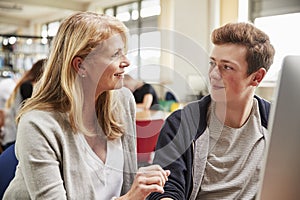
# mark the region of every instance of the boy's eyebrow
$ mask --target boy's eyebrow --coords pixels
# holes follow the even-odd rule
[[[236,65],[240,65],[239,64],[233,61],[222,59],[219,61],[223,63],[228,63]],[[213,57],[210,57],[210,59],[215,61],[217,60]]]
[[[231,64],[238,66],[239,66],[239,64],[233,61],[226,60],[222,59],[221,62]]]

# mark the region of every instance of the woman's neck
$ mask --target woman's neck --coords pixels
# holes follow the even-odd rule
[[[106,159],[107,147],[107,138],[104,133],[98,121],[94,107],[89,106],[83,108],[83,121],[84,125],[88,131],[89,131],[90,135],[85,135],[85,138],[87,142],[96,155],[105,163]]]
[[[98,120],[95,107],[95,100],[93,99],[85,99],[85,101],[83,105],[82,111],[82,115],[83,123],[86,129],[92,134],[97,135],[100,129],[101,129]]]
[[[85,136],[85,138],[87,142],[96,155],[103,161],[104,164],[106,162],[107,148],[107,141],[106,137],[103,137],[103,134],[97,134],[99,135],[91,136]]]

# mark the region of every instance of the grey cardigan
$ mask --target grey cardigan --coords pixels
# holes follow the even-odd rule
[[[34,110],[25,114],[19,122],[16,145],[16,155],[19,162],[17,168],[15,177],[10,184],[4,195],[4,199],[81,199],[101,199],[101,195],[93,187],[92,181],[87,172],[84,155],[78,139],[79,135],[73,133],[70,127],[65,114]],[[121,88],[118,92],[126,110],[124,117],[126,128],[125,134],[122,137],[122,141],[124,157],[123,179],[122,194],[127,192],[132,184],[137,167],[136,153],[135,104],[132,93],[127,88]]]

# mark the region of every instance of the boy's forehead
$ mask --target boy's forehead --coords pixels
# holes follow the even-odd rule
[[[246,47],[239,45],[231,44],[229,45],[215,45],[212,50],[210,57],[212,59],[219,62],[228,63],[232,63],[239,66],[248,66],[246,59],[246,54],[247,50]]]
[[[221,45],[215,45],[212,50],[211,53],[211,57],[223,59],[239,59],[237,60],[244,59],[245,61],[247,51],[246,47],[240,45],[232,44],[225,44]]]

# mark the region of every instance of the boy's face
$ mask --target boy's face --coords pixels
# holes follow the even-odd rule
[[[210,91],[212,98],[216,101],[220,101],[229,103],[232,102],[242,102],[248,98],[252,97],[254,88],[253,85],[253,73],[249,77],[247,74],[248,65],[246,61],[246,48],[242,46],[234,44],[226,44],[222,45],[216,45],[213,49],[210,58],[210,67],[209,71],[210,87]]]

